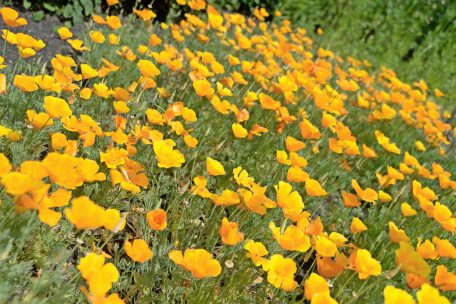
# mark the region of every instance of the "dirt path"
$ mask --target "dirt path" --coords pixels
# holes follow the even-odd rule
[[[10,28],[8,29],[15,33],[21,32],[32,36],[37,39],[41,39],[46,43],[46,47],[41,50],[34,56],[23,60],[32,63],[40,59],[41,62],[48,62],[55,54],[60,53],[65,55],[74,54],[73,49],[65,42],[60,39],[57,33],[58,28],[63,25],[63,22],[58,18],[56,16],[46,15],[41,21],[37,22],[32,21],[32,12],[20,12],[20,16],[26,18],[29,23],[25,26],[14,28]],[[17,48],[15,46],[7,44],[5,55],[5,61],[8,66],[11,66],[15,64],[19,56]],[[74,34],[81,32],[84,25],[80,25],[72,29]],[[7,28],[0,17],[0,30],[7,29]],[[1,50],[3,50],[4,39],[0,39],[1,43]]]

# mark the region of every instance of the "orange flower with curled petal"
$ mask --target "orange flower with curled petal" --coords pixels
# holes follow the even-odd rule
[[[321,122],[322,126],[326,128],[331,128],[331,130],[334,130],[334,126],[336,126],[337,122],[336,118],[332,115],[324,111],[322,115]]]
[[[256,7],[253,13],[256,18],[261,21],[264,21],[266,16],[267,18],[269,15],[269,14],[265,8]]]
[[[124,249],[127,254],[132,260],[136,262],[143,263],[148,260],[152,258],[153,254],[146,242],[142,239],[136,239],[132,242],[126,241],[124,245]]]
[[[191,272],[194,277],[198,279],[208,277],[216,277],[220,275],[222,269],[219,262],[217,260],[213,259],[211,254],[207,251],[203,249],[186,249],[183,255],[181,251],[175,250],[170,251],[168,255],[171,260],[178,265]]]
[[[25,161],[21,163],[20,168],[20,172],[28,175],[33,178],[39,179],[43,179],[47,177],[48,177],[48,173],[45,167],[42,162],[38,161]]]
[[[317,180],[311,179],[310,178],[305,181],[305,189],[308,196],[327,196],[328,194],[326,191]]]
[[[313,296],[311,301],[310,304],[338,304],[338,302],[336,300],[331,297],[329,293],[318,293]]]
[[[410,240],[408,236],[406,234],[404,230],[400,229],[396,226],[394,222],[391,221],[388,223],[389,227],[389,236],[391,241],[395,243],[404,242],[409,242]]]
[[[38,214],[40,221],[46,224],[51,227],[56,226],[62,216],[60,212],[51,209],[49,208],[61,207],[66,206],[69,202],[71,198],[71,192],[60,188],[54,192],[49,196],[45,195],[40,203],[39,202]]]
[[[378,109],[373,111],[371,115],[369,115],[368,120],[369,122],[379,120],[392,120],[396,115],[396,111],[392,108],[386,104],[385,103],[381,105],[381,109],[379,111]]]
[[[415,304],[415,302],[413,298],[410,294],[403,290],[398,288],[396,288],[390,285],[389,285],[384,288],[383,294],[384,296],[384,304]]]
[[[435,246],[430,240],[425,240],[422,244],[421,241],[420,239],[416,249],[417,253],[424,259],[432,259],[434,260],[439,258],[438,253]]]
[[[329,294],[330,290],[329,291],[329,286],[326,280],[321,276],[315,273],[311,273],[309,277],[304,281],[304,293],[305,297],[307,300],[311,300],[315,295],[320,294]]]
[[[18,132],[4,126],[0,125],[0,138],[3,137],[4,137],[10,141],[18,141],[22,138],[21,133]]]
[[[236,167],[238,168],[233,169],[233,176],[237,184],[246,187],[250,188],[254,182],[254,178],[249,176],[249,174],[246,170],[241,167]]]
[[[275,110],[279,109],[281,105],[280,101],[277,101],[275,100],[270,96],[266,94],[262,93],[261,92],[258,96],[262,109],[269,110]]]
[[[432,238],[432,242],[436,245],[437,249],[437,251],[440,257],[445,257],[455,259],[456,257],[456,249],[452,243],[449,240],[445,239],[441,239],[435,236]]]
[[[326,278],[331,278],[336,276],[345,270],[346,266],[349,262],[348,258],[344,254],[340,253],[336,253],[335,258],[317,256],[317,267],[318,273],[322,276]]]
[[[151,34],[149,38],[149,45],[153,47],[158,45],[162,43],[162,39],[155,34]]]
[[[114,169],[121,165],[125,164],[126,161],[128,157],[128,151],[116,147],[111,149],[110,149],[106,152],[100,152],[100,160],[103,164],[104,162],[108,168],[113,169]]]
[[[128,136],[124,133],[123,133],[122,129],[118,128],[115,132],[111,131],[109,132],[105,132],[105,135],[111,138],[113,142],[119,144],[117,145],[122,145],[127,143],[128,141]]]
[[[15,75],[14,77],[13,84],[22,91],[27,92],[32,92],[38,90],[39,88],[35,81],[34,77],[30,76],[22,75]]]
[[[0,152],[0,177],[8,173],[12,170],[12,167],[8,159],[4,154]]]
[[[228,189],[224,189],[226,190],[223,190],[221,195],[212,194],[211,193],[210,198],[214,203],[214,204],[218,206],[222,205],[225,206],[229,206],[236,205],[241,203],[240,197],[238,193],[230,190]]]
[[[233,95],[232,91],[228,88],[227,87],[223,87],[223,84],[219,82],[216,83],[217,89],[217,93],[222,97],[229,96],[233,96]]]
[[[51,96],[48,96],[44,97],[44,107],[47,113],[50,117],[55,118],[70,116],[72,115],[72,112],[67,102],[63,99]]]
[[[306,233],[310,235],[317,236],[323,233],[323,224],[322,224],[320,216],[318,216],[318,217],[309,223],[308,227],[306,227]]]
[[[222,16],[218,13],[214,13],[208,12],[208,21],[211,27],[212,28],[220,31],[221,32],[226,32],[226,30],[223,26],[223,22],[224,20]]]
[[[379,276],[382,271],[381,265],[376,259],[372,258],[371,254],[368,250],[364,249],[355,249],[350,256],[350,268],[354,269],[357,272],[360,279],[366,279],[370,276]]]
[[[103,225],[105,229],[109,230],[115,233],[116,233],[123,230],[126,224],[126,215],[122,216],[120,212],[118,210],[114,209],[107,209],[105,212],[105,221]]]
[[[237,41],[237,43],[239,47],[246,50],[251,48],[252,46],[252,41],[247,37],[241,33],[239,32],[235,32],[235,37]]]
[[[251,184],[252,191],[244,190],[245,189],[239,190],[240,195],[241,194],[247,208],[253,212],[262,215],[266,214],[267,209],[276,207],[276,203],[268,198],[265,194],[266,188],[255,184]]]
[[[309,120],[305,119],[299,124],[299,126],[301,134],[304,139],[320,139],[322,135],[321,134],[317,127],[312,124]]]
[[[99,255],[95,253],[91,252],[81,259],[77,267],[80,272],[82,276],[87,282],[89,286],[89,290],[94,297],[103,297],[112,287],[112,283],[117,282],[119,278],[119,273],[117,269],[114,264],[110,263],[105,264],[105,259],[103,255]]]
[[[104,43],[106,39],[102,32],[96,31],[91,31],[89,34],[90,39],[95,43],[100,44]]]
[[[58,36],[59,34],[60,39],[65,40],[66,40],[73,37],[73,33],[66,27],[61,27],[57,30]]]
[[[151,20],[156,17],[156,14],[151,10],[144,8],[146,9],[139,10],[133,9],[133,12],[144,21],[147,22]]]
[[[34,79],[37,85],[42,89],[46,91],[50,91],[58,93],[60,93],[62,89],[62,85],[58,82],[57,81],[55,77],[47,75],[38,75],[34,77]]]
[[[375,151],[364,144],[362,145],[363,151],[363,157],[366,158],[376,158],[377,156],[376,152]]]
[[[29,126],[36,130],[42,129],[43,127],[53,125],[53,121],[51,117],[46,113],[42,112],[37,113],[33,110],[27,110],[26,113],[27,118],[27,122]]]
[[[21,213],[27,210],[38,209],[43,200],[47,199],[47,194],[50,188],[50,184],[42,184],[40,187],[27,192],[17,196],[15,200],[15,208],[16,212]]]
[[[150,77],[152,78],[160,75],[160,71],[155,65],[155,64],[148,60],[144,60],[142,59],[138,61],[137,66],[144,77]]]
[[[195,111],[189,108],[185,107],[183,107],[182,112],[182,118],[187,122],[195,122],[197,121],[197,117]]]
[[[107,16],[106,19],[106,23],[110,29],[115,30],[116,30],[122,26],[122,24],[120,20],[117,16]]]
[[[109,44],[114,45],[118,45],[120,42],[120,37],[112,33],[111,32],[108,36]]]
[[[126,191],[136,194],[140,192],[141,190],[139,186],[129,181],[128,177],[128,173],[126,173],[123,169],[121,173],[121,171],[113,169],[111,169],[110,172],[110,177],[112,185],[115,185],[120,184],[121,188]]]
[[[151,229],[158,231],[164,230],[167,226],[167,214],[165,210],[161,209],[155,209],[157,210],[152,210],[147,213],[146,218],[148,224]]]
[[[440,90],[441,89],[436,88],[434,91],[435,96],[438,97],[442,97],[446,95]]]
[[[344,191],[342,191],[342,197],[344,206],[348,208],[351,208],[360,206],[362,204],[358,201],[358,197],[355,195],[351,193]]]
[[[400,163],[399,167],[399,171],[402,173],[406,175],[411,175],[414,171],[414,169],[413,169],[404,163]]]
[[[444,291],[452,291],[456,290],[456,274],[448,271],[447,267],[443,265],[439,265],[436,272],[435,279],[435,283],[438,288]]]
[[[35,191],[43,187],[44,183],[41,180],[27,174],[22,173],[18,172],[8,172],[4,173],[1,179],[1,183],[4,188],[4,191],[9,194],[16,196]]]
[[[443,223],[447,221],[450,221],[452,217],[452,211],[446,206],[438,202],[436,202],[434,206],[434,212],[433,216],[436,221],[440,223]]]
[[[334,231],[329,234],[329,239],[336,244],[337,247],[341,247],[345,245],[348,240],[343,234],[336,232],[335,233]]]
[[[295,152],[290,152],[290,155],[291,165],[297,167],[304,168],[302,167],[307,167],[308,163],[306,159]]]
[[[375,202],[378,198],[378,193],[374,190],[370,188],[367,188],[363,190],[355,179],[352,179],[352,186],[359,197],[363,200],[367,202],[375,203]]]
[[[83,79],[90,79],[96,77],[98,77],[98,71],[92,68],[90,65],[86,64],[81,64],[80,68]]]
[[[400,248],[396,250],[396,256],[395,261],[396,265],[400,267],[401,270],[407,273],[413,273],[419,275],[424,278],[428,278],[431,272],[431,268],[419,254],[414,250],[413,246],[406,242],[399,242]]]
[[[7,7],[3,7],[1,8],[0,9],[0,14],[2,17],[3,21],[7,26],[14,27],[18,27],[23,26],[28,24],[27,20],[24,18],[19,18],[19,13],[15,10],[11,8]]]
[[[354,217],[352,220],[351,224],[350,229],[353,234],[356,234],[365,231],[367,231],[368,228],[367,227],[358,217]]]
[[[288,155],[287,155],[286,151],[281,150],[277,150],[276,153],[276,157],[278,162],[281,164],[287,165],[291,165],[291,160],[288,159]]]
[[[341,78],[341,79],[337,81],[342,90],[353,92],[357,91],[360,88],[358,84],[353,80],[352,79],[348,80],[344,78]]]
[[[378,197],[380,201],[380,202],[385,203],[391,202],[392,200],[392,199],[391,195],[387,193],[382,190],[378,191]]]
[[[274,222],[270,222],[269,227],[272,231],[273,237],[279,244],[283,249],[301,252],[307,252],[311,246],[310,237],[303,231],[297,227],[293,225],[288,226],[283,233],[280,232],[280,228],[275,226]]]
[[[226,115],[230,113],[231,108],[231,104],[227,101],[225,100],[221,101],[219,97],[215,95],[214,95],[211,97],[208,96],[208,98],[211,98],[211,103],[215,110],[220,113],[224,115]]]
[[[224,244],[232,246],[235,245],[244,239],[244,234],[239,231],[238,228],[238,224],[235,222],[229,222],[227,218],[225,216],[222,221],[222,224],[219,230],[219,233],[221,237]]]
[[[332,240],[325,236],[320,236],[322,237],[318,237],[315,243],[315,249],[317,253],[321,256],[326,257],[334,257],[338,252],[337,246]]]
[[[444,296],[440,294],[438,290],[427,283],[426,283],[422,285],[420,290],[416,293],[416,296],[418,300],[418,304],[427,304],[431,303],[440,304],[450,304],[449,300]]]
[[[279,184],[274,186],[277,196],[277,203],[285,212],[290,211],[297,213],[301,213],[304,208],[304,204],[300,195],[297,191],[292,191],[292,186],[285,182],[279,180]]]
[[[289,168],[287,174],[287,181],[292,182],[304,182],[310,178],[307,172],[298,167],[293,167],[293,166]]]
[[[404,217],[408,217],[413,216],[417,214],[417,211],[409,204],[405,202],[401,204],[401,211]]]
[[[289,136],[287,136],[285,141],[287,150],[290,152],[296,152],[302,149],[306,146],[305,143],[293,137]]]
[[[256,242],[252,240],[248,240],[244,245],[244,249],[248,251],[249,252],[245,255],[250,258],[255,265],[255,266],[259,266],[264,264],[268,262],[267,261],[264,257],[268,254],[268,251],[264,245],[260,242]]]
[[[79,39],[67,39],[66,41],[69,43],[72,48],[78,51],[89,51],[90,49],[86,46],[85,46],[83,41]]]
[[[3,94],[5,94],[7,92],[6,75],[4,74],[0,74],[0,95]],[[2,67],[1,63],[1,58],[2,58],[0,55],[0,70]]]
[[[294,280],[294,276],[297,270],[296,263],[290,258],[285,258],[279,254],[274,254],[268,262],[266,266],[268,274],[267,277],[267,281],[275,287],[281,289],[285,291],[293,291],[299,284]]]
[[[247,128],[246,130],[241,124],[237,123],[233,123],[232,126],[233,135],[237,138],[246,138],[248,134]]]
[[[108,6],[112,6],[119,3],[119,0],[106,0],[106,1],[108,5]]]
[[[33,56],[36,55],[36,51],[34,49],[30,48],[23,48],[22,46],[18,46],[18,50],[21,58],[28,58]]]
[[[106,179],[105,173],[98,172],[98,164],[93,160],[73,157],[69,155],[52,152],[48,154],[42,163],[52,181],[57,184],[68,189],[74,189],[80,186],[85,182],[101,181]]]
[[[197,80],[193,82],[193,87],[197,95],[203,97],[207,97],[209,98],[214,95],[215,91],[212,87],[210,83],[205,79],[200,79],[202,80]]]
[[[207,157],[206,162],[206,169],[209,175],[214,176],[226,175],[225,170],[222,164],[218,161],[210,157]]]
[[[376,138],[378,143],[387,151],[396,154],[401,154],[401,150],[398,148],[396,144],[391,142],[390,139],[381,132],[378,130],[376,130],[375,133]]]
[[[189,0],[187,4],[192,10],[202,10],[206,8],[206,1],[204,0]]]
[[[157,140],[153,142],[153,149],[158,162],[158,167],[163,168],[180,167],[185,162],[185,158],[183,154],[178,150],[173,150],[174,143],[170,143],[164,140]]]
[[[261,136],[263,132],[264,133],[267,133],[268,131],[268,129],[257,124],[254,124],[248,134],[248,139],[252,139],[254,135],[255,136]]]
[[[284,93],[289,92],[293,92],[297,91],[298,88],[296,83],[292,77],[289,77],[292,75],[284,75],[279,77],[277,85],[283,94]]]
[[[416,167],[420,166],[420,165],[417,159],[412,155],[408,152],[405,152],[404,157],[404,163],[409,166],[412,167]]]
[[[148,108],[146,111],[146,116],[149,123],[156,125],[163,125],[165,121],[163,118],[162,114],[157,110]]]
[[[71,208],[66,208],[64,212],[67,218],[76,228],[81,229],[93,229],[98,228],[104,225],[105,221],[105,209],[91,201],[88,197],[84,196],[72,199]]]
[[[139,163],[135,161],[129,159],[125,159],[125,164],[118,168],[118,170],[112,169],[110,172],[111,181],[112,185],[120,184],[121,188],[134,194],[138,193],[141,191],[140,187],[147,188],[149,181],[146,174],[143,166]]]
[[[207,180],[202,176],[196,176],[193,180],[194,184],[195,185],[191,187],[190,192],[190,193],[194,195],[198,195],[204,198],[208,198],[212,195],[211,194],[207,188]]]
[[[415,274],[411,273],[406,273],[406,281],[407,287],[411,288],[412,289],[419,289],[424,284],[430,284],[430,281],[427,279]]]
[[[390,166],[387,166],[387,170],[388,176],[390,179],[399,180],[404,180],[405,177],[401,172],[394,168]]]

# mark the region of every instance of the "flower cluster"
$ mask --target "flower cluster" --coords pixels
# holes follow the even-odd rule
[[[74,250],[79,262],[76,267],[86,284],[80,288],[90,303],[122,303],[136,300],[155,301],[151,294],[180,293],[176,301],[188,301],[187,296],[203,301],[223,301],[216,298],[246,292],[249,302],[251,294],[262,294],[267,302],[276,293],[284,301],[299,297],[315,304],[378,300],[382,291],[386,303],[449,303],[456,289],[454,234],[456,230],[454,165],[451,160],[456,131],[449,114],[434,100],[445,96],[438,88],[432,93],[423,79],[409,85],[384,66],[376,71],[369,62],[341,56],[316,45],[306,30],[294,26],[277,11],[271,15],[263,8],[256,8],[252,17],[223,12],[201,0],[178,0],[176,4],[187,11],[178,22],[154,23],[155,13],[147,8],[133,10],[132,16],[93,15],[89,32],[76,35],[67,27],[59,27],[55,34],[73,49],[73,55],[55,54],[42,74],[25,69],[0,74],[0,100],[14,98],[27,101],[19,106],[21,119],[9,119],[18,113],[0,113],[0,186],[11,204],[3,203],[1,209],[10,206],[18,213],[36,211],[38,220],[57,231],[75,231]],[[1,31],[4,42],[16,46],[21,58],[30,58],[46,46],[45,42],[15,30],[28,23],[12,8],[2,7],[0,14],[7,28]],[[126,289],[148,281],[151,286]],[[118,5],[118,0],[107,0],[108,7]],[[0,69],[6,68],[0,56]]]

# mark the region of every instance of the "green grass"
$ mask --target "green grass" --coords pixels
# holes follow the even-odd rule
[[[454,108],[453,102],[456,98],[455,83],[456,63],[451,59],[456,50],[455,40],[456,28],[454,21],[456,17],[456,4],[451,1],[434,1],[414,0],[397,2],[393,1],[373,1],[351,0],[325,1],[304,1],[286,0],[279,7],[295,22],[312,32],[318,27],[324,28],[325,34],[317,40],[322,45],[344,56],[353,56],[359,59],[366,59],[378,66],[382,65],[394,69],[402,79],[412,82],[424,79],[431,88],[440,88],[448,95],[439,102],[446,105],[451,112]]]

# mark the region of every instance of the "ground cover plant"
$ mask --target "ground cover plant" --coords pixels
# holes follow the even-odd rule
[[[428,87],[424,79],[409,83],[400,80],[393,70],[350,57],[342,58],[315,42],[313,36],[276,13],[257,7],[252,16],[224,12],[202,0],[176,1],[188,11],[182,19],[154,24],[155,13],[147,8],[136,8],[129,16],[93,15],[85,30],[77,34],[62,25],[55,34],[75,51],[70,54],[58,54],[41,66],[33,62],[47,42],[20,32],[28,21],[10,7],[0,7],[4,56],[7,44],[15,46],[20,58],[13,64],[1,65],[0,84],[0,225],[0,302],[17,303],[357,303],[453,303],[456,299],[455,196],[454,126],[449,112],[439,104],[448,92]],[[106,4],[115,7],[118,1],[110,0]]]

